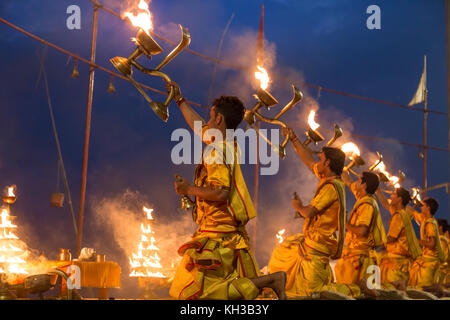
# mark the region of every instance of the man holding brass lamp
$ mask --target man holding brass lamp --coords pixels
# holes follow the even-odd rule
[[[280,299],[286,299],[285,290],[286,273],[282,272],[260,277],[260,271],[249,245],[249,238],[244,226],[251,219],[257,216],[237,160],[238,147],[234,139],[226,140],[226,129],[235,129],[243,119],[245,109],[242,103],[237,97],[223,96],[214,101],[210,113],[210,119],[207,124],[190,106],[183,97],[177,84],[172,82],[167,85],[167,89],[174,88],[175,100],[189,125],[210,147],[210,153],[205,152],[202,163],[198,165],[195,174],[195,182],[193,186],[185,179],[176,179],[175,190],[181,196],[191,195],[197,197],[193,217],[198,227],[191,240],[180,247],[178,252],[183,258],[170,288],[170,295],[177,299],[213,299],[228,300],[256,298],[262,288],[267,287],[273,289]],[[215,134],[208,134],[209,129],[215,129]],[[202,124],[198,131],[196,121]]]
[[[376,193],[379,200],[382,206],[391,213],[391,218],[387,235],[387,246],[386,244],[387,253],[382,257],[380,266],[381,272],[381,278],[382,286],[388,289],[394,288],[405,291],[409,280],[409,271],[411,264],[416,258],[420,256],[422,252],[411,222],[411,216],[406,210],[407,205],[411,200],[410,193],[405,189],[400,187],[395,189],[391,194],[390,201],[386,199],[382,191],[379,188]]]
[[[422,202],[421,212],[420,213],[409,207],[407,210],[413,217],[420,226],[420,242],[422,249],[422,255],[415,260],[412,265],[410,271],[409,285],[421,289],[425,287],[429,287],[434,285],[438,285],[439,281],[439,275],[440,264],[445,262],[446,257],[440,241],[438,224],[434,216],[439,206],[438,202],[433,198],[425,198]]]
[[[384,248],[386,244],[386,236],[378,204],[374,195],[379,185],[379,178],[375,173],[369,172],[363,172],[357,181],[353,182],[348,172],[344,170],[342,177],[344,182],[350,189],[357,200],[351,212],[346,225],[346,231],[344,247],[342,257],[338,261],[335,268],[336,282],[344,284],[356,284],[367,279],[367,268],[371,265],[377,265],[371,255],[371,251],[380,248]]]

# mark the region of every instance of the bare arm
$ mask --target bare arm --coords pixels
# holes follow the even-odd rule
[[[424,239],[419,241],[420,245],[426,247],[430,249],[434,249],[436,245],[435,237],[427,237]]]
[[[311,218],[317,215],[318,214],[318,210],[312,206],[311,205],[305,206],[303,206],[303,204],[301,200],[299,199],[296,199],[292,200],[292,205],[295,210],[300,213],[301,216],[305,218]]]
[[[383,193],[379,187],[376,192],[377,197],[379,201],[383,208],[384,208],[390,212],[390,208],[389,203]]]
[[[313,167],[316,162],[310,150],[305,147],[300,141],[291,128],[289,128],[290,140],[291,138],[292,145],[294,149],[306,166],[312,170],[313,170]]]
[[[346,172],[345,170],[343,171],[341,176],[345,184],[350,188],[350,187],[353,182],[353,181],[350,176],[350,175],[347,170]]]
[[[176,192],[180,195],[192,195],[204,200],[213,201],[226,201],[229,197],[229,191],[225,189],[216,188],[212,187],[199,187],[192,185],[186,180],[181,178],[175,181],[175,188]]]
[[[346,227],[348,231],[349,231],[363,237],[367,236],[369,232],[369,230],[368,226],[364,225],[360,225],[358,226],[347,223]]]
[[[188,124],[197,135],[201,136],[201,131],[196,133],[194,123],[196,121],[200,121],[201,123],[200,129],[205,123],[204,119],[188,104],[186,100],[183,100],[179,105],[179,107],[185,119]],[[171,87],[169,86],[173,86],[175,93],[174,98],[177,103],[183,98],[181,91],[177,83],[175,82],[170,82],[172,83],[168,83],[166,87],[169,88]]]
[[[416,222],[420,225],[423,223],[423,217],[420,212],[415,211],[410,205],[406,206],[406,211],[413,217]]]

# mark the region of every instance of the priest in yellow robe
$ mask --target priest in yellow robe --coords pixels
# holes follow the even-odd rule
[[[292,204],[294,208],[305,220],[303,228],[303,234],[297,234],[286,238],[282,244],[275,248],[268,265],[269,272],[287,271],[286,293],[288,297],[303,296],[310,296],[314,293],[324,290],[333,280],[332,270],[329,264],[330,258],[337,258],[341,256],[344,242],[345,222],[345,186],[341,178],[345,160],[345,154],[338,148],[324,147],[319,154],[320,161],[316,162],[313,156],[302,144],[290,128],[289,133],[293,147],[303,161],[319,179],[315,194],[310,204],[306,205],[299,199],[293,200]]]
[[[344,181],[351,190],[357,200],[350,214],[346,227],[346,232],[343,253],[341,259],[338,260],[335,268],[336,282],[343,284],[355,284],[368,279],[367,268],[372,265],[376,265],[377,261],[372,258],[371,250],[384,249],[387,241],[384,227],[381,218],[380,210],[374,194],[379,186],[379,179],[377,175],[371,172],[363,172],[357,181],[353,182],[348,173],[344,171],[342,175]]]
[[[188,124],[208,145],[204,153],[203,160],[196,169],[194,186],[184,179],[176,179],[175,190],[181,196],[196,196],[196,201],[193,217],[198,226],[191,240],[181,246],[178,251],[183,258],[176,272],[170,290],[170,295],[177,299],[208,299],[231,300],[256,298],[262,288],[267,287],[273,289],[281,300],[286,298],[284,288],[287,275],[283,272],[262,276],[250,247],[250,241],[244,225],[257,215],[245,183],[238,160],[238,147],[233,138],[226,137],[227,129],[235,130],[244,117],[245,108],[238,97],[222,96],[214,101],[210,111],[210,119],[207,124],[191,107],[183,97],[177,84],[173,82],[167,85],[175,88],[175,99]]]
[[[381,281],[384,288],[390,289],[395,288],[401,290],[405,290],[409,280],[409,270],[413,261],[422,254],[422,252],[411,222],[412,216],[406,211],[406,207],[411,200],[409,192],[405,189],[400,187],[395,189],[392,193],[389,202],[385,197],[379,188],[376,193],[382,206],[389,210],[391,214],[391,218],[387,238],[387,243],[386,247],[387,251],[382,258],[380,267],[381,271]]]
[[[441,286],[446,287],[450,287],[450,249],[449,240],[450,226],[446,219],[438,219],[439,230],[441,245],[443,251],[445,256],[445,260],[440,266],[440,275],[439,282]]]
[[[417,258],[413,263],[410,270],[409,286],[415,287],[420,289],[424,287],[432,286],[439,283],[439,275],[440,264],[445,262],[445,254],[442,248],[439,233],[439,228],[436,220],[434,216],[439,206],[438,202],[434,198],[430,198],[423,199],[420,213],[409,207],[409,212],[420,226],[420,242],[422,250],[422,255]]]

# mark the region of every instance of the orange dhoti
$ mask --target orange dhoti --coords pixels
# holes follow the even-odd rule
[[[410,271],[409,286],[416,287],[430,286],[434,284],[439,282],[440,270],[440,262],[438,258],[434,257],[421,256],[412,263]]]

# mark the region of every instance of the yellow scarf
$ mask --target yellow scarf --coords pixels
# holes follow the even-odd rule
[[[339,206],[338,219],[338,244],[335,252],[331,254],[331,259],[339,259],[341,256],[344,243],[345,235],[346,210],[345,187],[343,181],[339,178],[336,178],[328,180],[324,180],[319,184],[315,193],[315,197],[319,193],[322,188],[327,184],[332,184],[337,192]],[[328,252],[328,248],[322,244],[315,242],[310,244],[313,248],[321,252]],[[310,223],[312,218],[306,218],[304,223],[308,226]]]
[[[409,252],[412,258],[415,259],[422,254],[422,251],[418,241],[412,225],[411,218],[410,214],[405,210],[404,209],[399,211],[399,213],[401,217],[405,227],[406,237],[409,250]]]
[[[257,214],[245,182],[237,157],[239,150],[238,145],[236,141],[224,141],[219,145],[223,146],[222,151],[223,160],[230,172],[231,176],[231,188],[227,206],[228,210],[235,220],[244,225],[251,219],[256,217]],[[227,162],[227,154],[226,150],[228,150],[228,155],[233,154],[234,160],[232,165]],[[215,145],[216,149],[219,146]]]
[[[358,200],[355,204],[353,209],[352,214],[363,204],[368,204],[372,206],[374,210],[369,232],[371,233],[374,241],[375,248],[383,246],[384,248],[386,245],[387,239],[378,204],[374,196],[370,195],[366,195]]]
[[[420,231],[420,235],[421,239],[424,239],[425,235],[425,227],[427,223],[432,223],[435,229],[435,240],[436,246],[438,250],[438,255],[439,259],[441,262],[445,262],[445,255],[440,241],[439,230],[438,224],[434,218],[428,218],[421,226]]]

